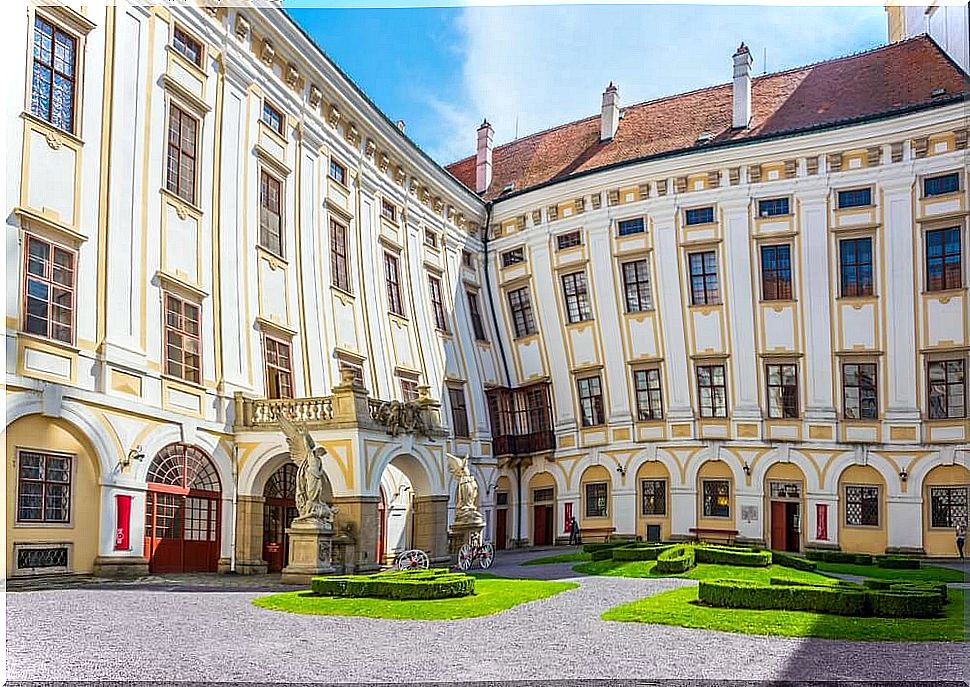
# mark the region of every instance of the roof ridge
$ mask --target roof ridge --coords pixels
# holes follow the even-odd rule
[[[789,74],[827,64],[855,58],[885,50],[894,49],[902,45],[919,41],[933,43],[928,34],[922,33],[905,39],[838,56],[753,77],[752,81],[757,81]],[[731,82],[722,82],[677,93],[662,96],[630,104],[621,108],[621,112],[631,109],[667,101],[678,98],[690,96],[720,88],[730,87]],[[596,118],[601,115],[595,114],[567,122],[535,132],[499,145],[494,148],[494,152],[520,142],[548,134],[557,130],[582,123]],[[473,154],[447,164],[445,168],[454,166],[477,157]]]

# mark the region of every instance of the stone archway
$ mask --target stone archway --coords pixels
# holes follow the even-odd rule
[[[381,560],[371,559],[370,567],[391,563],[400,552],[410,549],[420,549],[426,552],[433,562],[448,560],[447,528],[448,524],[448,495],[435,493],[432,480],[423,461],[410,453],[398,453],[386,464],[381,475],[379,489],[384,495],[384,509],[380,508],[381,496],[372,498],[373,503],[363,503],[359,497],[353,502],[360,507],[360,534],[359,549],[362,559],[359,564],[366,568],[368,551],[375,557],[380,554]]]

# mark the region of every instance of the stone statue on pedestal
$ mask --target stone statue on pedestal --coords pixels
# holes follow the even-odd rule
[[[281,430],[286,437],[291,458],[298,466],[296,493],[295,497],[298,516],[293,522],[320,523],[327,529],[333,530],[334,517],[336,510],[323,501],[323,486],[324,472],[321,461],[327,454],[326,449],[316,444],[309,432],[305,429],[299,429],[292,420],[280,413],[278,419]]]
[[[447,454],[451,473],[457,481],[455,503],[455,525],[484,525],[484,519],[478,508],[479,489],[477,481],[471,473],[469,466],[469,457],[462,458],[451,454]]]

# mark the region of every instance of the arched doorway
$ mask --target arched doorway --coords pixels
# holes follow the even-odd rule
[[[414,548],[423,549],[435,561],[447,557],[448,495],[434,492],[427,468],[419,458],[409,454],[399,454],[388,463],[383,471],[378,488],[386,494],[383,527],[379,524],[372,535],[383,540],[383,545],[376,544],[372,550],[380,551],[382,558],[375,561],[379,564],[392,562],[397,555],[403,551]],[[375,511],[380,511],[380,497],[374,505]]]
[[[179,443],[165,446],[154,458],[148,472],[146,500],[145,553],[151,572],[213,572],[217,570],[220,548],[221,506],[221,487],[217,472],[207,454],[197,447]]]
[[[771,550],[794,552],[800,551],[802,547],[804,514],[805,478],[801,469],[794,463],[778,462],[771,465],[766,472],[764,490],[767,501],[765,524],[765,538]]]
[[[297,465],[287,462],[269,477],[264,488],[263,527],[263,556],[269,572],[280,572],[286,564],[288,559],[288,540],[285,531],[297,515],[295,497],[297,474]]]

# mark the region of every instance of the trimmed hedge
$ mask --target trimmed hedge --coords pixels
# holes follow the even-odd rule
[[[703,603],[717,607],[771,610],[792,610],[851,616],[909,617],[926,618],[941,615],[946,600],[944,584],[943,593],[929,585],[890,584],[888,589],[883,589],[881,584],[864,586],[852,583],[829,586],[772,578],[769,585],[751,581],[721,580],[699,582],[698,599]]]
[[[589,554],[592,561],[597,561],[608,560],[612,558],[613,554],[613,548],[606,548],[593,551]]]
[[[749,548],[745,549],[736,547],[731,548],[727,547],[707,545],[696,545],[694,549],[696,561],[702,563],[720,564],[753,567],[768,567],[772,561],[772,555],[770,551],[762,551]]]
[[[776,551],[772,551],[771,554],[773,564],[781,566],[810,572],[814,572],[818,566],[812,561],[807,559],[781,552]]]
[[[347,597],[360,598],[364,597],[400,600],[427,600],[460,597],[474,594],[475,577],[441,568],[415,571],[391,571],[370,575],[357,575],[316,577],[311,579],[311,589],[314,594],[320,596]]]
[[[943,601],[947,601],[947,584],[942,582],[905,581],[867,578],[861,582],[868,589],[880,591],[909,591],[934,593],[940,596]]]
[[[679,574],[690,570],[695,564],[695,547],[688,545],[677,545],[669,548],[660,553],[657,558],[657,562],[654,568],[654,572],[658,573],[675,574]]]
[[[877,567],[889,569],[918,569],[922,566],[920,560],[916,558],[901,556],[879,556],[875,557],[875,563]]]
[[[836,563],[868,566],[873,564],[873,556],[869,554],[860,554],[829,550],[807,550],[806,556],[809,560]]]
[[[622,562],[637,561],[647,561],[656,560],[660,553],[675,545],[667,544],[661,545],[646,546],[642,545],[617,547],[610,551],[611,556],[614,561]]]
[[[611,549],[623,545],[627,544],[627,542],[595,542],[593,543],[587,543],[582,545],[582,549],[583,553],[593,554],[598,551]]]

